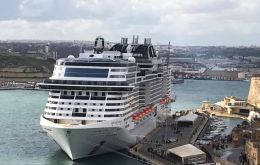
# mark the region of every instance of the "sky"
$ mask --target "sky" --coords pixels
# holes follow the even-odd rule
[[[140,38],[152,38],[152,42],[163,44],[170,41],[175,45],[217,45],[240,46],[260,45],[260,0],[0,0],[0,40],[17,39],[52,40],[85,40],[89,41],[94,40],[95,36],[102,35],[106,40],[113,41],[120,41],[120,37],[127,37],[131,38],[133,34],[139,34]]]

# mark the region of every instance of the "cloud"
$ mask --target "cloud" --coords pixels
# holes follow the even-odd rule
[[[248,45],[255,44],[260,45],[260,41],[255,37],[259,35],[260,23],[260,1],[256,0],[173,0],[116,0],[118,1],[110,0],[18,0],[8,1],[0,0],[0,31],[1,29],[0,38],[5,39],[72,39],[91,40],[97,35],[101,34],[110,40],[118,40],[122,36],[130,36],[133,34],[139,34],[145,37],[152,37],[153,41],[166,42],[169,40],[179,45]]]
[[[51,0],[23,0],[20,5],[19,7],[21,14],[21,16],[26,18],[41,17],[45,15],[49,12],[51,12],[53,3],[55,3]]]

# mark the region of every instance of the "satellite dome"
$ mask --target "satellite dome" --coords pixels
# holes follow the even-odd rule
[[[129,57],[128,60],[130,62],[135,63],[136,61],[137,60],[133,57]]]
[[[68,58],[71,59],[76,58],[72,55],[69,55]]]

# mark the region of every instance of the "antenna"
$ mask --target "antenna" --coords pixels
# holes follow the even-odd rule
[[[105,42],[104,44],[105,41],[103,40],[105,39],[99,36],[95,39],[94,46],[94,53],[99,54],[103,53],[103,52],[105,45],[104,46]]]
[[[167,69],[169,65],[170,52],[171,50],[171,45],[170,40],[168,46],[168,50],[167,63]]]

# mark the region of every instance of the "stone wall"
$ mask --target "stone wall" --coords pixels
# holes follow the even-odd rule
[[[255,76],[251,78],[250,88],[249,90],[248,99],[248,103],[249,103],[259,109],[260,109],[260,75],[255,75]]]
[[[50,77],[50,74],[48,73],[30,73],[14,72],[0,72],[0,78],[35,78]]]
[[[27,81],[41,82],[45,79],[46,79],[51,76],[51,73],[46,72],[42,72],[39,70],[33,67],[23,66],[19,66],[21,67],[13,68],[0,68],[0,81],[3,82],[13,81],[18,82],[29,82]]]

